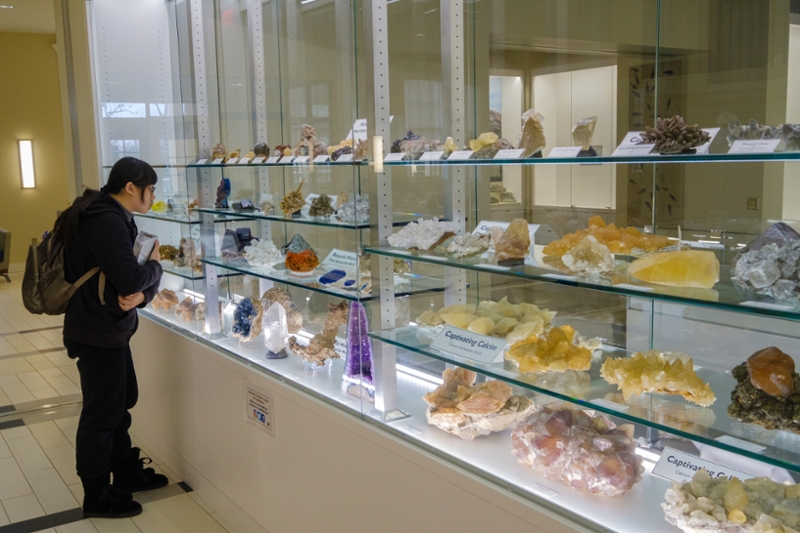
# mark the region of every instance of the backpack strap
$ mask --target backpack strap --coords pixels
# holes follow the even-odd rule
[[[100,271],[100,267],[94,267],[88,271],[73,284],[74,292],[87,281],[95,274]],[[102,306],[106,304],[104,298],[105,281],[106,281],[105,275],[101,271],[99,281],[99,295]]]
[[[98,293],[101,305],[105,306],[106,304],[104,297],[104,291],[106,283],[106,278],[105,274],[101,272],[99,277],[98,286]]]

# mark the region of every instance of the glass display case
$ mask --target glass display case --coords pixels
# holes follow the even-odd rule
[[[175,248],[191,237],[202,272],[166,268],[194,303],[208,302],[202,319],[183,323],[158,308],[144,311],[247,363],[591,530],[633,532],[646,524],[651,531],[795,531],[800,521],[796,475],[800,462],[797,416],[800,297],[800,235],[795,233],[800,155],[800,109],[795,98],[800,80],[800,8],[794,2],[477,0],[293,0],[187,1],[170,4],[172,70],[179,81],[181,148],[174,170],[197,205],[183,218],[156,212],[141,218],[140,229],[153,222]],[[694,477],[701,466],[720,478]]]

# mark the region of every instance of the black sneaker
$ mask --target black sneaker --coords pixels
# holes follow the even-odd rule
[[[131,494],[108,484],[109,475],[98,478],[82,479],[84,489],[83,518],[124,518],[136,516],[142,513],[142,506],[133,500]]]
[[[112,461],[113,486],[119,489],[132,493],[157,489],[168,485],[169,481],[167,477],[161,474],[156,473],[153,468],[144,468],[153,462],[149,457],[140,457],[141,450],[137,447],[132,447],[129,459],[122,461]]]

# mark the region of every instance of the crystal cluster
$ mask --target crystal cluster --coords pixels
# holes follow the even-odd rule
[[[529,398],[519,395],[512,395],[512,389],[507,383],[493,380],[474,385],[477,376],[475,372],[462,368],[444,369],[442,385],[423,397],[428,407],[426,415],[428,423],[466,440],[472,440],[476,437],[505,430],[527,417],[535,408],[534,403]]]
[[[312,158],[321,155],[326,155],[328,152],[327,145],[316,138],[314,127],[308,124],[303,124],[301,131],[301,137],[297,145],[294,147],[293,152],[295,156],[308,156]]]
[[[472,233],[455,237],[446,248],[446,252],[458,259],[479,255],[487,251],[489,248],[491,240],[491,235],[480,233]]]
[[[188,322],[194,319],[196,311],[196,307],[191,297],[187,297],[177,305],[175,309],[175,313],[176,317],[184,321]]]
[[[277,145],[272,155],[280,158],[286,156],[291,156],[293,153],[292,147],[289,145]]]
[[[590,235],[586,237],[568,252],[562,256],[562,261],[569,271],[592,275],[610,272],[614,269],[614,259],[606,245],[599,243],[595,237]]]
[[[292,191],[280,201],[280,206],[285,216],[290,216],[303,208],[306,204],[301,191],[304,183],[303,179],[296,190]]]
[[[154,298],[152,301],[153,308],[158,309],[169,310],[178,305],[179,300],[175,292],[165,288],[160,291]]]
[[[800,433],[800,377],[795,371],[793,359],[777,348],[771,347],[755,353],[746,362],[735,367],[731,373],[738,383],[731,394],[731,402],[728,407],[728,416],[742,422],[758,424],[768,429],[781,429]]]
[[[287,357],[285,349],[288,336],[288,331],[286,311],[283,306],[276,302],[271,304],[264,313],[263,320],[263,326],[265,345],[267,349],[267,359],[275,359]]]
[[[693,477],[691,481],[683,483],[673,482],[665,495],[666,502],[661,504],[667,521],[687,533],[797,533],[800,528],[800,485],[787,485],[779,484],[766,477],[752,478],[742,481],[735,477],[711,477],[706,469],[701,469]]]
[[[492,145],[498,141],[499,137],[496,133],[490,132],[486,132],[481,134],[480,134],[478,138],[470,141],[469,146],[472,151],[477,152],[485,147]]]
[[[367,197],[360,195],[355,195],[354,198],[349,199],[343,204],[337,204],[337,216],[346,221],[356,221],[360,222],[369,220],[369,201]]]
[[[262,296],[262,300],[279,303],[285,309],[287,318],[288,333],[295,334],[301,330],[303,325],[303,317],[294,304],[290,294],[285,290],[275,287],[264,292]]]
[[[284,257],[271,240],[265,239],[254,241],[251,245],[244,248],[244,256],[247,262],[253,267],[271,269],[274,265],[281,262]]]
[[[412,222],[403,227],[401,230],[388,237],[388,241],[391,246],[400,248],[426,250],[432,250],[449,238],[455,235],[458,231],[458,224],[454,222],[439,221],[435,216],[432,220],[424,220],[421,218],[416,222]]]
[[[337,332],[339,327],[347,322],[348,312],[348,303],[343,301],[337,305],[328,304],[329,312],[324,324],[322,332],[312,337],[307,346],[300,344],[294,336],[290,337],[288,342],[291,350],[295,355],[315,365],[320,366],[330,359],[340,358],[334,349],[334,344]]]
[[[630,254],[636,250],[641,250],[647,252],[655,252],[671,244],[667,237],[644,234],[632,227],[618,229],[615,224],[608,224],[599,216],[592,216],[588,222],[588,229],[579,231],[566,235],[562,238],[551,242],[543,250],[544,255],[561,257],[577,245],[585,238],[591,235],[601,244],[606,245],[612,254]]]
[[[395,140],[392,145],[391,150],[392,153],[404,153],[408,154],[408,159],[413,160],[419,160],[423,153],[430,151],[439,151],[442,147],[441,141],[435,140],[429,140],[416,134],[409,130],[404,138]]]
[[[550,404],[539,409],[526,421],[516,426],[512,434],[512,445],[515,456],[523,463],[532,467],[536,473],[547,478],[561,481],[577,491],[588,493],[601,493],[607,496],[621,496],[630,490],[636,482],[641,481],[643,472],[642,459],[635,452],[636,446],[633,436],[634,426],[627,424],[618,427],[603,415],[558,404]]]
[[[234,320],[231,331],[234,337],[238,338],[243,341],[252,341],[260,335],[262,327],[262,322],[263,308],[260,301],[252,298],[243,298],[235,308],[233,319]]]
[[[785,300],[800,298],[800,235],[785,223],[777,223],[769,228],[759,237],[750,243],[737,254],[732,263],[732,278],[738,286],[759,294]]]
[[[576,146],[581,146],[582,152],[587,152],[591,150],[591,143],[598,116],[592,116],[580,120],[576,122],[572,129],[573,144]]]
[[[493,159],[500,150],[506,150],[515,148],[510,142],[504,138],[500,138],[495,142],[486,146],[475,152],[472,159]]]
[[[546,334],[538,336],[532,336],[514,343],[504,357],[515,364],[521,373],[546,372],[563,372],[569,370],[590,370],[593,350],[577,345],[575,329],[567,325],[551,328]]]
[[[645,131],[642,135],[642,144],[655,144],[655,149],[662,154],[674,154],[690,150],[710,141],[710,135],[696,124],[688,126],[679,114],[669,118],[657,118],[655,129],[645,125]]]
[[[359,386],[374,391],[374,366],[372,342],[368,335],[369,331],[369,326],[366,311],[362,303],[353,301],[350,306],[347,322],[347,354],[343,379],[347,382],[356,385],[355,390],[348,386],[348,390],[355,393]]]
[[[709,427],[713,426],[716,420],[716,416],[713,409],[694,405],[681,401],[668,398],[650,395],[632,396],[626,399],[621,392],[614,392],[605,394],[604,400],[627,407],[626,413],[630,416],[648,420],[653,423],[694,434],[707,432]]]
[[[178,255],[173,258],[173,262],[176,267],[181,267],[190,268],[197,272],[202,271],[202,264],[199,259],[201,255],[198,251],[199,246],[196,243],[193,238],[189,237],[187,238],[181,238]]]
[[[325,194],[321,194],[313,200],[309,210],[309,215],[312,217],[327,217],[334,214],[335,210],[332,206],[332,198]]]
[[[496,244],[495,249],[495,253],[498,264],[514,265],[523,263],[529,252],[531,241],[528,224],[525,219],[515,219],[509,225]]]
[[[319,258],[310,246],[301,235],[297,234],[290,241],[280,249],[285,255],[285,265],[290,271],[303,274],[310,273],[319,265]]]
[[[215,207],[219,209],[228,209],[228,199],[231,193],[231,184],[230,179],[222,177],[220,183],[217,188],[216,195]]]
[[[168,245],[159,245],[159,251],[162,260],[167,260],[171,261],[179,255],[179,250],[176,246]]]
[[[210,158],[211,160],[222,159],[226,159],[228,155],[227,149],[225,145],[221,143],[217,143],[212,149]]]
[[[400,275],[405,274],[411,271],[411,264],[410,260],[395,258],[393,260],[393,272]],[[358,259],[358,267],[359,273],[367,275],[371,274],[371,254],[361,254]]]
[[[541,123],[545,117],[533,109],[530,109],[522,115],[522,121],[523,125],[519,145],[519,149],[524,149],[523,157],[528,158],[540,152],[545,148],[546,144],[543,127]]]
[[[264,215],[272,215],[274,212],[273,195],[268,193],[262,193],[259,203],[259,207]]]
[[[632,262],[628,268],[628,272],[632,277],[644,282],[675,287],[705,288],[710,290],[719,280],[720,266],[715,254],[711,251],[679,250],[680,251],[664,252],[640,258]]]
[[[470,304],[459,304],[443,308],[437,312],[426,311],[415,319],[418,325],[433,327],[446,324],[480,334],[503,338],[510,344],[542,333],[551,322],[556,313],[529,303],[515,304],[508,303],[507,297],[498,302],[484,301],[477,306]]]
[[[738,119],[728,125],[729,133],[726,137],[730,146],[737,140],[780,139],[782,139],[783,151],[787,152],[794,151],[800,151],[800,124],[784,124],[774,127],[759,124],[755,119],[751,119],[748,125],[743,125]]]
[[[449,157],[452,152],[458,151],[458,147],[452,137],[447,137],[445,142],[443,146],[444,156],[445,158]]]
[[[608,358],[601,367],[601,375],[607,382],[620,388],[625,398],[648,392],[680,395],[686,400],[702,406],[710,406],[717,399],[709,384],[705,383],[695,372],[692,359],[686,354],[679,352],[662,352],[653,350],[646,352],[638,352],[629,358]]]

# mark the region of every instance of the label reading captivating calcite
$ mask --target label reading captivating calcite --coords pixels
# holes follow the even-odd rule
[[[679,482],[688,482],[701,469],[706,469],[712,478],[734,476],[742,480],[748,479],[754,476],[741,471],[717,464],[671,448],[665,447],[652,472],[656,476]]]
[[[431,347],[465,358],[485,364],[491,363],[505,346],[505,342],[497,338],[480,335],[448,325],[446,325],[431,345]]]

